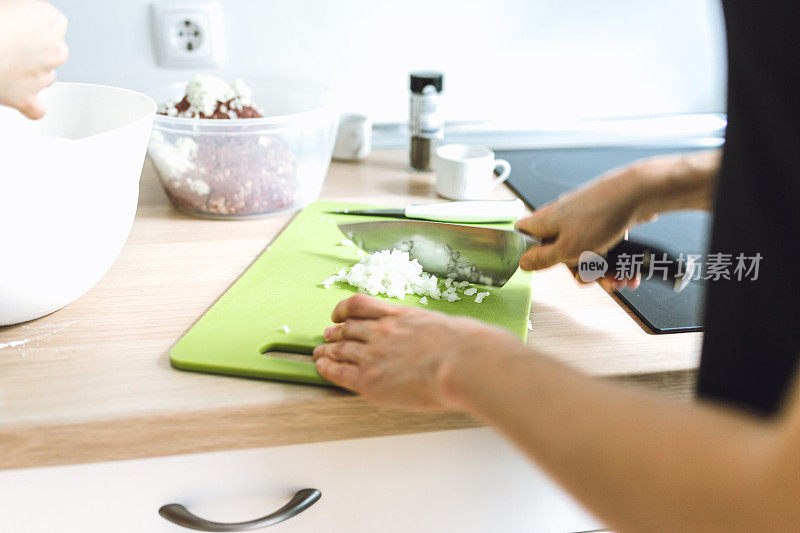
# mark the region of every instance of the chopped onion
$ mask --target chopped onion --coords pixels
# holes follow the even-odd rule
[[[284,333],[288,333],[291,331],[289,327],[285,324],[281,326],[280,330],[284,332]]]
[[[322,282],[323,287],[328,288],[337,282],[345,282],[373,296],[382,295],[403,299],[408,294],[417,294],[423,296],[429,296],[439,300],[441,294],[436,277],[423,272],[422,268],[416,260],[411,260],[408,253],[396,249],[391,251],[386,250],[377,252],[363,258],[349,270],[342,269],[335,275],[330,277]]]
[[[426,306],[429,298],[454,302],[460,300],[459,291],[468,296],[475,294],[478,290],[474,287],[464,290],[470,283],[466,281],[457,282],[454,278],[439,279],[434,275],[424,272],[418,261],[411,258],[407,250],[392,249],[379,251],[364,257],[348,270],[344,268],[320,283],[326,290],[336,283],[343,282],[355,287],[360,291],[376,296],[382,295],[403,300],[406,295],[415,294],[421,296],[420,303]],[[477,294],[475,301],[479,303],[489,292]]]
[[[483,299],[491,293],[488,292],[480,292],[476,294],[474,302],[478,304],[482,303]]]

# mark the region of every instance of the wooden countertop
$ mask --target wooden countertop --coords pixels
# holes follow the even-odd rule
[[[327,388],[179,371],[169,365],[167,352],[291,220],[292,215],[245,221],[214,221],[191,218],[172,209],[159,185],[149,160],[143,169],[139,207],[130,237],[120,257],[102,281],[79,300],[57,312],[29,323],[0,328],[0,469],[113,460],[459,428],[477,425],[467,416],[453,413],[421,414],[373,407],[349,393]],[[652,335],[598,286],[579,287],[563,266],[534,275],[530,345],[587,372],[648,382],[686,392],[697,364],[701,334]],[[404,151],[379,151],[362,164],[333,163],[320,198],[395,206],[435,199],[432,175],[407,172]],[[495,192],[496,199],[513,197],[505,187]]]

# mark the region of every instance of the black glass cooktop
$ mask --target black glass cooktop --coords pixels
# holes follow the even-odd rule
[[[529,205],[535,208],[555,199],[560,195],[579,186],[606,171],[642,158],[665,154],[708,149],[708,146],[626,147],[596,147],[506,150],[497,150],[497,157],[508,160],[512,169],[508,183]],[[638,289],[617,291],[620,300],[651,329],[658,333],[669,333],[702,330],[703,286],[693,281],[681,293],[673,293],[668,285],[652,280],[643,280]],[[633,228],[629,237],[659,246],[672,254],[705,254],[710,226],[710,214],[698,211],[682,211],[662,215],[655,221]]]

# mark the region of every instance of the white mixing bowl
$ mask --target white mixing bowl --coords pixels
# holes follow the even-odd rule
[[[0,106],[0,326],[30,320],[58,310],[81,296],[100,280],[116,259],[128,236],[137,207],[139,179],[156,107],[155,102],[145,95],[124,89],[86,84],[57,83],[40,94],[48,109],[43,120],[30,121],[12,109]]]

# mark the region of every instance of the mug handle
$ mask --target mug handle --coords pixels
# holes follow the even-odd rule
[[[500,175],[493,180],[492,184],[492,188],[496,187],[502,183],[507,180],[510,175],[511,167],[510,163],[506,160],[502,159],[497,159],[493,162],[495,163],[495,172],[498,167],[502,168]]]

